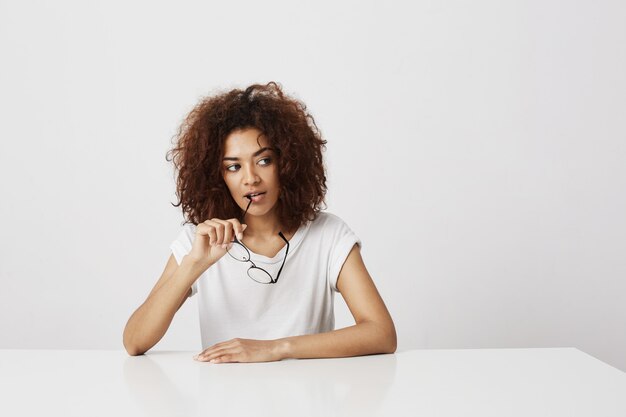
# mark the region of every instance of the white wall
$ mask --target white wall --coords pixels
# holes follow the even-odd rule
[[[548,1],[294,2],[136,2],[30,1],[4,0],[0,2],[0,186],[0,348],[121,348],[121,333],[129,315],[141,303],[160,274],[183,219],[174,196],[173,169],[164,159],[178,124],[200,97],[217,90],[276,80],[308,104],[328,142],[329,210],[343,217],[364,241],[363,256],[397,324],[400,349],[574,346],[626,371],[626,257],[626,150],[624,117],[626,113],[626,3],[618,1]],[[200,349],[196,301],[191,299],[180,311],[158,349]],[[348,309],[338,302],[338,326],[350,325]]]

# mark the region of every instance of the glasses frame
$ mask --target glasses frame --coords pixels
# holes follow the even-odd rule
[[[234,256],[230,253],[230,249],[226,252],[234,259],[240,262],[249,262],[252,264],[247,271],[247,275],[254,281],[261,284],[273,284],[277,283],[285,263],[288,254],[289,248],[289,241],[285,237],[281,230],[278,234],[283,240],[286,244],[286,249],[284,258],[280,268],[277,274],[276,279],[273,278],[271,274],[264,269],[257,266],[252,261],[250,252],[246,246],[241,242],[235,236],[232,242],[233,245],[236,244],[240,245],[247,253],[247,259],[240,259]],[[265,273],[269,278],[269,282],[261,282],[255,279],[250,275],[250,271],[256,269],[257,269]],[[242,219],[242,223],[249,208],[252,203],[252,199],[248,196],[245,197],[249,199],[249,202],[243,214]]]
[[[229,249],[228,253],[232,258],[240,262],[250,262],[251,264],[247,271],[247,275],[254,281],[261,284],[273,284],[277,283],[284,266],[288,254],[289,248],[289,241],[285,237],[282,232],[277,233],[283,240],[286,244],[286,249],[284,258],[275,280],[269,272],[262,268],[257,266],[251,259],[251,254],[247,247],[235,237],[232,243],[234,245],[236,244],[241,246],[245,251],[247,255],[246,259],[240,259],[231,254]],[[266,274],[269,278],[269,282],[262,282],[255,279],[253,277],[249,272],[256,269],[261,271]]]

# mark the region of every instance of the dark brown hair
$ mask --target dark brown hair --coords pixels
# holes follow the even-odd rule
[[[181,206],[187,223],[198,224],[208,219],[215,218],[225,219],[240,218],[242,211],[232,197],[222,177],[224,145],[227,137],[234,130],[253,127],[261,131],[275,150],[277,157],[279,180],[281,189],[277,207],[278,219],[287,232],[293,232],[308,220],[313,220],[321,209],[327,189],[325,171],[322,156],[326,143],[304,103],[284,94],[280,85],[270,81],[267,85],[255,84],[243,90],[237,89],[202,99],[183,121],[175,137],[175,146],[167,152],[166,161],[172,161],[178,173],[176,184],[176,194],[179,200],[175,207]]]

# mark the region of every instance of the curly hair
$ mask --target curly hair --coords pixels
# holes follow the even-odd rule
[[[180,201],[172,206],[181,206],[186,222],[196,225],[210,218],[239,218],[243,213],[232,197],[224,181],[222,161],[226,139],[232,131],[245,128],[258,128],[276,151],[280,186],[277,215],[286,232],[293,232],[308,220],[314,220],[322,208],[327,190],[325,169],[321,155],[327,144],[304,103],[284,94],[280,85],[275,82],[270,82],[265,85],[253,84],[244,90],[236,89],[202,99],[185,118],[174,138],[176,142],[174,147],[166,153],[166,161],[172,161],[178,174],[176,182],[176,195]]]

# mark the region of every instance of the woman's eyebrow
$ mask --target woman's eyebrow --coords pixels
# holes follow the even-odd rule
[[[273,151],[274,149],[270,147],[264,147],[259,150],[255,152],[252,156],[253,157],[255,157],[261,154],[266,151]],[[240,159],[237,157],[225,157],[224,156],[223,161],[237,161]]]

